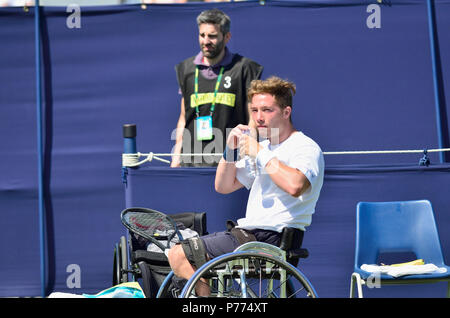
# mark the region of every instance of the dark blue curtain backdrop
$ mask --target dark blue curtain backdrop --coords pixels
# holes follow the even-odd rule
[[[232,37],[229,48],[255,60],[265,67],[263,78],[274,75],[293,80],[299,89],[294,101],[293,119],[295,126],[317,141],[324,151],[418,149],[449,147],[448,138],[450,67],[450,0],[433,0],[435,37],[430,39],[428,2],[420,0],[362,1],[299,1],[278,2],[192,3],[177,5],[149,5],[143,10],[140,5],[101,7],[81,7],[80,28],[68,28],[67,21],[71,14],[65,7],[46,7],[41,9],[42,95],[44,137],[44,186],[48,292],[55,291],[95,293],[112,285],[113,246],[124,232],[118,215],[127,204],[143,205],[171,213],[186,210],[207,211],[210,230],[222,229],[224,219],[241,215],[245,207],[246,191],[223,197],[212,189],[213,169],[173,170],[155,161],[137,170],[129,169],[127,188],[121,180],[122,124],[135,123],[138,128],[138,152],[170,153],[174,143],[172,135],[179,114],[180,102],[174,68],[176,63],[198,52],[196,17],[203,9],[217,7],[228,13],[232,20]],[[0,296],[40,296],[40,272],[35,68],[34,9],[0,8],[0,147],[1,151],[0,204],[2,230],[0,234]],[[330,297],[347,297],[353,260],[356,202],[364,200],[428,199],[434,204],[440,229],[445,229],[449,224],[445,192],[448,181],[448,166],[441,163],[438,153],[430,153],[431,167],[418,167],[421,154],[371,155],[328,155],[325,185],[313,223],[305,238],[305,244],[311,251],[311,257],[304,262],[305,271],[317,287],[319,294]],[[80,288],[70,288],[72,263],[80,267]],[[441,230],[444,252],[449,253],[450,237]],[[379,12],[378,28],[370,28],[374,11]],[[434,68],[430,40],[434,40],[436,51]],[[443,295],[426,290],[426,296]],[[436,93],[441,104],[436,108]]]

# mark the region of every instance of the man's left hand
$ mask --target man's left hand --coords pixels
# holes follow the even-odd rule
[[[239,139],[239,151],[242,157],[243,156],[247,155],[253,158],[255,158],[257,155],[261,147],[256,139],[248,135],[243,134]]]

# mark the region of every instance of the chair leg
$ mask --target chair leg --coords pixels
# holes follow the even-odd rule
[[[362,286],[363,282],[363,281],[358,273],[353,273],[351,277],[350,296],[350,298],[354,298],[354,286],[356,282],[358,293],[358,298],[363,298]]]
[[[349,298],[354,298],[354,287],[355,283],[354,272],[351,276],[350,289],[350,293]]]
[[[446,294],[447,298],[450,298],[450,280],[447,285],[447,296]]]

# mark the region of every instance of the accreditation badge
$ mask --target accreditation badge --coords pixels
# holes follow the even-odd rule
[[[196,130],[197,140],[210,140],[213,138],[212,117],[210,116],[201,116],[203,117],[198,117],[196,120]]]

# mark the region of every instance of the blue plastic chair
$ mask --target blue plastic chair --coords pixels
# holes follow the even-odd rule
[[[354,287],[356,283],[358,290],[358,297],[363,298],[362,286],[368,283],[393,284],[406,284],[429,283],[444,281],[448,281],[447,297],[450,297],[450,268],[444,262],[441,246],[431,204],[428,200],[420,200],[416,201],[380,202],[360,202],[357,206],[356,239],[354,270],[351,278],[350,297],[354,297]],[[438,267],[447,269],[446,273],[432,273],[401,276],[397,278],[386,274],[379,274],[375,281],[373,273],[367,272],[361,269],[362,264],[376,264],[380,253],[395,253],[413,252],[418,259],[423,259],[426,264],[431,263]]]

